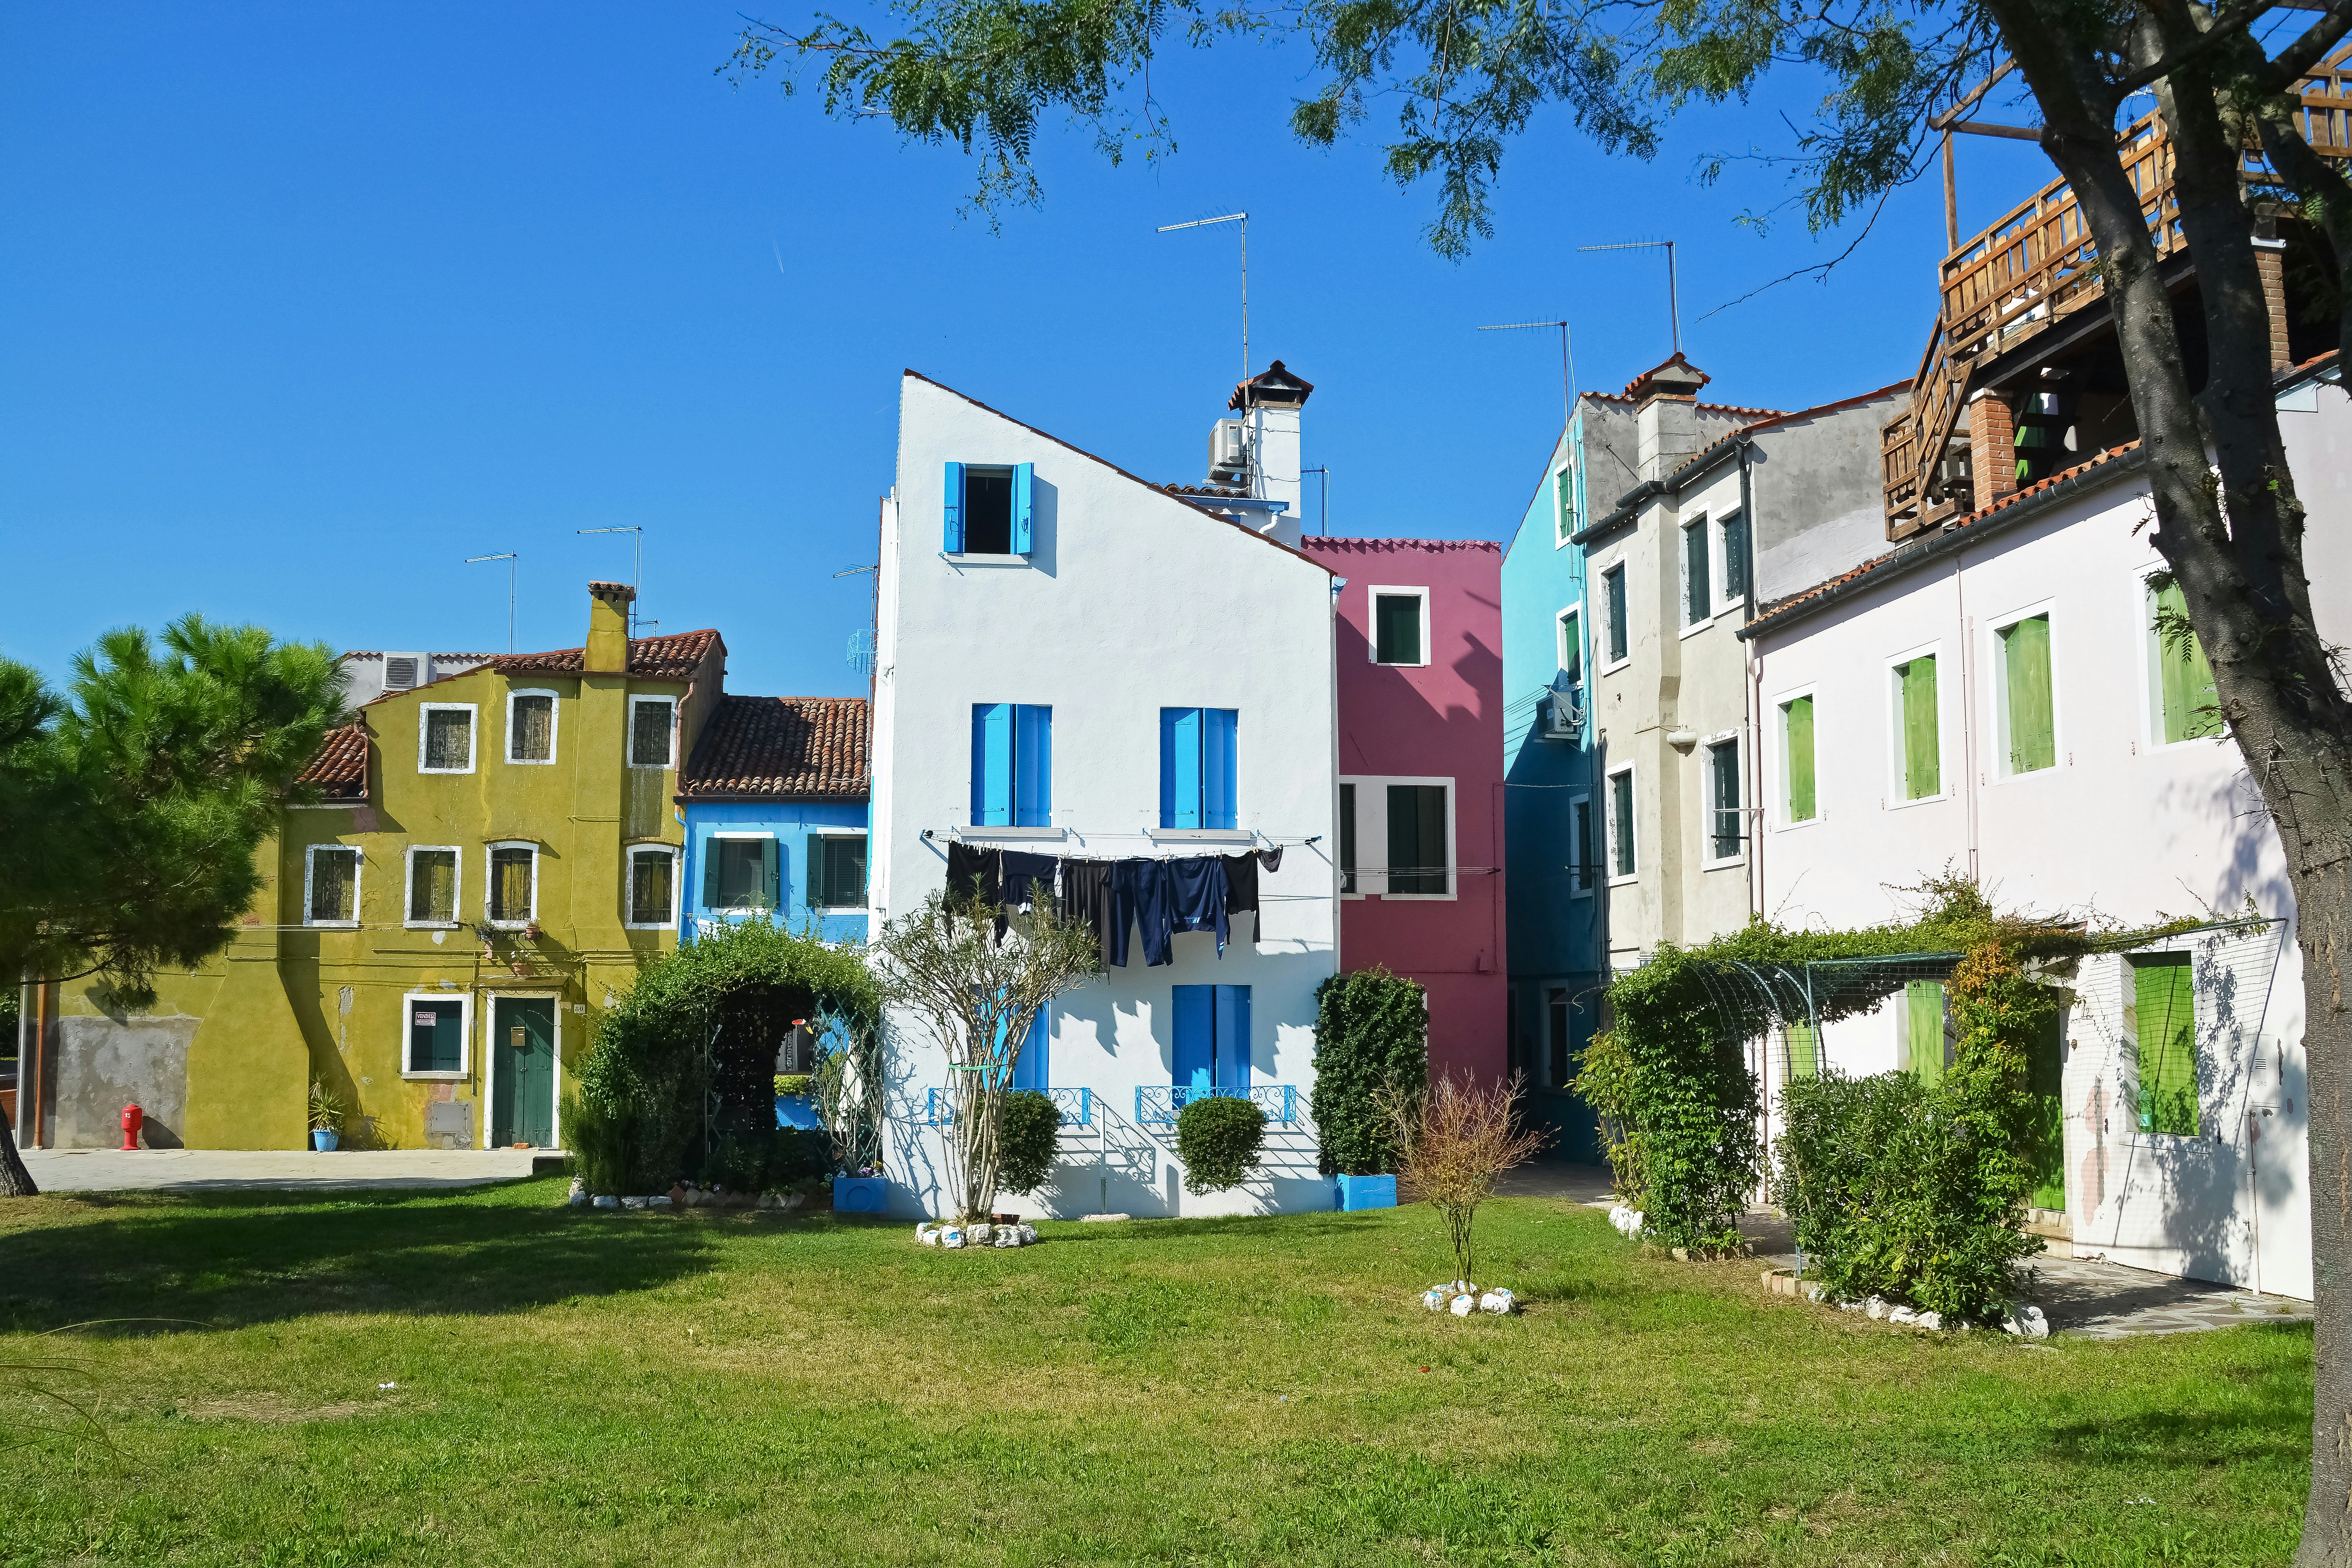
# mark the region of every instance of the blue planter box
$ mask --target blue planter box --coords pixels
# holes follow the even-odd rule
[[[887,1210],[888,1180],[881,1177],[837,1177],[833,1182],[833,1207],[838,1212],[884,1214]]]
[[[311,1134],[313,1152],[331,1152],[337,1150],[339,1143],[339,1132],[330,1129],[313,1129]]]
[[[1392,1174],[1353,1176],[1342,1174],[1337,1177],[1337,1208],[1341,1211],[1355,1211],[1396,1207],[1397,1204],[1396,1177]]]
[[[780,1129],[790,1128],[813,1131],[821,1130],[822,1124],[809,1096],[775,1096],[776,1124]]]

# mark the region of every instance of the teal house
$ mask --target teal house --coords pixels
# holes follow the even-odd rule
[[[868,939],[866,871],[869,821],[869,703],[864,699],[730,696],[723,697],[680,776],[677,797],[685,837],[678,900],[681,941],[713,924],[765,914],[794,931],[809,930],[827,942],[857,943]]]

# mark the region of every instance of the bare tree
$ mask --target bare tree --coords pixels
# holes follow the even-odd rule
[[[1376,1102],[1391,1122],[1401,1154],[1398,1174],[1400,1196],[1433,1205],[1444,1218],[1460,1282],[1474,1282],[1474,1226],[1476,1209],[1492,1195],[1499,1175],[1529,1161],[1551,1140],[1549,1131],[1526,1126],[1518,1117],[1525,1082],[1521,1074],[1501,1082],[1486,1082],[1449,1073],[1437,1079],[1425,1091],[1395,1084],[1376,1092]]]
[[[949,1067],[944,1124],[949,1195],[961,1220],[984,1220],[993,1208],[1002,1166],[1002,1107],[1015,1059],[1035,1019],[1054,997],[1084,984],[1100,971],[1098,940],[1090,928],[1061,921],[1050,893],[1040,897],[1030,909],[1003,912],[977,899],[950,900],[935,892],[914,912],[887,924],[876,946],[887,1001],[919,1016],[944,1050]]]

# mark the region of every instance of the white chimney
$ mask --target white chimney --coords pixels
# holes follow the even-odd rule
[[[1276,360],[1262,374],[1236,386],[1228,409],[1241,414],[1250,461],[1246,485],[1253,498],[1285,503],[1285,510],[1272,514],[1261,530],[1284,543],[1296,546],[1300,541],[1302,496],[1301,411],[1313,388]]]
[[[1667,361],[1639,377],[1625,389],[1636,404],[1638,475],[1643,481],[1662,479],[1675,471],[1698,451],[1696,395],[1710,378],[1692,365],[1678,352]]]

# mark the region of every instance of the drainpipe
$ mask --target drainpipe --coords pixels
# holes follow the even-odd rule
[[[1761,739],[1760,658],[1752,642],[1744,647],[1750,685],[1748,764],[1751,781],[1748,816],[1748,872],[1750,914],[1762,913],[1761,851],[1765,821]],[[1750,460],[1753,437],[1742,431],[1734,437],[1738,454],[1740,506],[1747,547],[1743,573],[1745,622],[1753,622],[1757,609],[1755,574],[1757,521],[1753,507]]]

